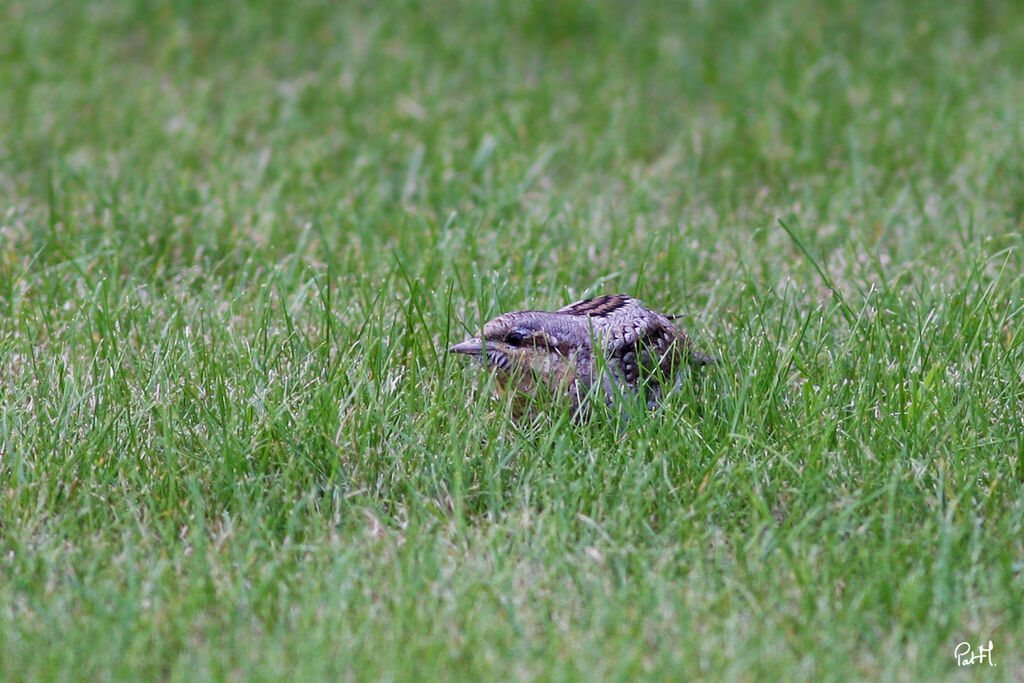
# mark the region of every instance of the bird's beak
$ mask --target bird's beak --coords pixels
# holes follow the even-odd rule
[[[449,350],[450,353],[455,353],[480,356],[478,355],[482,355],[484,347],[482,340],[478,338],[471,338],[453,346]]]

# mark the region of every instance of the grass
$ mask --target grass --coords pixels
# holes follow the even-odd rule
[[[1024,7],[1008,2],[561,2],[21,2],[0,4],[0,679],[599,678],[1012,680],[1024,667],[1024,243]],[[676,394],[660,412],[635,416],[626,430],[601,422],[576,427],[558,409],[516,424],[478,372],[443,351],[499,311],[559,306],[587,294],[628,291],[660,311],[679,312],[699,345],[724,359],[697,396]],[[956,668],[953,647],[992,639],[997,667]]]

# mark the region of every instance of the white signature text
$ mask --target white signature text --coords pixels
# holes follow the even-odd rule
[[[954,648],[954,656],[957,662],[957,666],[969,666],[987,662],[989,666],[996,666],[992,658],[993,644],[991,640],[988,640],[987,647],[979,645],[976,652],[972,652],[972,646],[967,642],[961,642]]]

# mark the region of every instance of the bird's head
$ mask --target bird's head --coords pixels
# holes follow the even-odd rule
[[[449,352],[473,356],[495,373],[500,386],[504,388],[510,385],[521,393],[533,395],[539,383],[556,392],[564,391],[576,378],[577,361],[581,352],[579,330],[569,329],[564,316],[540,311],[518,311],[499,316],[485,323],[481,336],[468,339],[451,347]]]

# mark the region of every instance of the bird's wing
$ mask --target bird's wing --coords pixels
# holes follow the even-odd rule
[[[559,310],[561,314],[587,317],[594,331],[602,340],[607,358],[622,374],[622,379],[631,384],[636,384],[641,374],[652,373],[657,366],[667,376],[682,364],[690,350],[688,337],[671,323],[668,317],[650,310],[629,296],[618,294],[601,296],[576,302]]]

